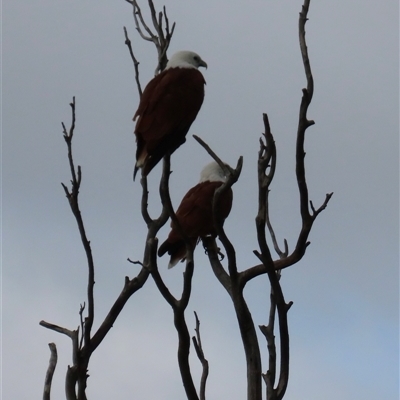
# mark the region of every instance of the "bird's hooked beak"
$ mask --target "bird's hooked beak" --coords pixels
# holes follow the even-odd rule
[[[199,67],[205,67],[207,70],[208,66],[207,63],[203,60],[201,58],[199,62]]]

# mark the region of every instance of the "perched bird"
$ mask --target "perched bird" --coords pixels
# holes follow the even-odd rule
[[[133,118],[134,122],[137,118],[135,130],[137,145],[134,179],[139,168],[142,168],[142,172],[145,177],[153,168],[167,153],[171,154],[186,141],[185,137],[191,125],[195,119],[203,102],[205,80],[198,68],[203,67],[207,68],[206,62],[196,53],[189,51],[179,51],[172,56],[165,69],[148,83],[142,95],[139,106]]]
[[[226,180],[226,176],[221,168],[215,161],[204,167],[201,173],[200,182],[188,191],[182,200],[176,212],[176,216],[180,226],[183,231],[192,242],[194,248],[200,239],[209,235],[215,236],[216,234],[213,219],[212,205],[214,193]],[[186,249],[185,242],[174,222],[171,222],[171,230],[167,239],[158,249],[158,256],[162,256],[167,252],[171,256],[168,268],[172,268],[181,260],[183,261],[186,257]],[[231,187],[220,196],[217,206],[217,211],[224,220],[225,220],[231,211],[233,195]]]

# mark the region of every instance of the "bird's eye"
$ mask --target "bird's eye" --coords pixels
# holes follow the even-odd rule
[[[194,56],[194,60],[198,62],[199,61],[199,57],[198,56]]]

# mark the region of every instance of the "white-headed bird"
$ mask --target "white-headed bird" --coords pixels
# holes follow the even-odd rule
[[[205,80],[198,67],[208,67],[198,54],[190,51],[179,51],[172,56],[165,69],[148,83],[142,95],[139,106],[133,118],[134,122],[137,118],[135,130],[137,144],[136,161],[134,172],[134,179],[139,168],[142,168],[142,173],[145,177],[153,168],[167,153],[171,154],[186,141],[185,137],[191,125],[195,119],[203,102]]]
[[[182,230],[192,243],[194,248],[198,242],[200,238],[211,235],[215,237],[216,233],[213,220],[213,212],[212,208],[214,193],[226,180],[226,176],[220,166],[215,161],[204,167],[201,173],[200,182],[195,186],[189,190],[183,198],[176,212],[176,216]],[[171,222],[171,230],[167,239],[158,249],[158,256],[162,256],[167,252],[171,256],[168,268],[175,266],[180,260],[184,260],[187,252],[185,242],[174,222]],[[232,206],[233,194],[232,189],[228,188],[219,198],[216,210],[224,221],[229,214]]]

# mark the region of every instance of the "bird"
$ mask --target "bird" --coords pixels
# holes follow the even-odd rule
[[[168,62],[165,69],[151,80],[144,89],[138,108],[133,118],[136,123],[134,132],[137,144],[136,161],[134,172],[134,180],[139,168],[142,168],[142,176],[147,176],[157,163],[167,154],[171,154],[186,141],[185,137],[197,115],[204,100],[204,87],[206,82],[198,67],[207,67],[207,63],[196,53],[191,51],[177,51]]]
[[[226,177],[221,167],[215,162],[211,162],[205,166],[201,172],[199,183],[190,189],[183,198],[176,212],[176,217],[181,229],[191,242],[193,249],[201,238],[208,236],[216,236],[216,231],[214,226],[212,205],[215,191],[226,181]],[[184,261],[187,255],[187,251],[185,242],[176,224],[172,220],[171,225],[171,230],[167,238],[160,246],[158,250],[158,256],[162,257],[166,252],[171,256],[168,268],[172,268],[180,261]],[[223,220],[227,218],[231,210],[233,198],[233,193],[231,188],[221,194],[217,207],[217,211]]]

